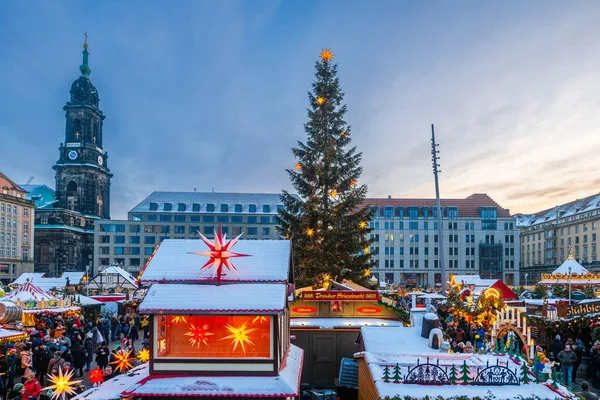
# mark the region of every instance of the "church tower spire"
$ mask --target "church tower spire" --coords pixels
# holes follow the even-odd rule
[[[91,73],[88,63],[88,54],[87,33],[85,33],[85,40],[83,54],[83,62],[80,67],[81,75],[71,84],[70,99],[63,108],[66,120],[65,133],[65,140],[59,150],[59,159],[54,166],[56,173],[56,189],[55,193],[59,208],[75,211],[86,215],[104,219],[110,219],[110,180],[112,176],[107,164],[108,156],[103,147],[103,124],[105,117],[99,106],[99,93],[88,77]]]
[[[89,57],[87,40],[88,36],[87,32],[84,33],[85,37],[85,41],[83,47],[84,48],[83,53],[83,62],[81,66],[79,68],[81,72],[81,77],[88,78],[91,73],[91,70],[88,64],[88,55]]]

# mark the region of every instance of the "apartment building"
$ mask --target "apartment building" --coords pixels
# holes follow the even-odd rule
[[[416,199],[370,198],[364,202],[376,208],[375,217],[369,224],[373,231],[369,234],[376,240],[370,250],[377,261],[377,265],[372,271],[374,276],[387,283],[422,286],[441,286],[441,281],[439,252],[443,250],[446,267],[446,274],[478,274],[483,278],[500,279],[510,286],[519,282],[519,231],[514,217],[486,194],[474,194],[464,199],[441,199],[443,236],[441,242],[438,236],[437,210],[435,199]]]
[[[129,272],[137,272],[143,267],[157,245],[164,239],[200,239],[199,232],[212,239],[215,229],[222,225],[222,231],[230,238],[243,233],[242,239],[279,239],[276,217],[282,205],[278,194],[248,193],[154,192],[129,212],[127,220],[98,221],[94,228],[94,272],[98,272],[98,267],[106,267],[112,265],[119,265]]]
[[[32,222],[34,218],[34,203],[26,199],[27,192],[0,171],[0,281],[5,284],[11,283],[23,273],[33,272],[34,266],[32,250],[34,241],[34,231]]]
[[[541,274],[551,272],[566,259],[571,251],[577,261],[589,270],[596,272],[600,271],[597,252],[598,226],[600,222],[600,193],[580,199],[532,214],[517,214],[517,225],[520,230],[521,263],[522,283],[532,284],[541,279]]]

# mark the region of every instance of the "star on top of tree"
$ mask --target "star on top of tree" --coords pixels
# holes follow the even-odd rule
[[[323,49],[320,54],[320,57],[322,61],[327,61],[327,62],[332,60],[334,55],[330,49],[328,48],[324,49]]]

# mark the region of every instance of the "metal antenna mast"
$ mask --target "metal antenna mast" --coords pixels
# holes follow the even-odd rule
[[[439,165],[437,161],[441,158],[438,156],[439,152],[436,148],[440,145],[435,142],[434,123],[431,126],[431,148],[433,172],[435,180],[436,202],[437,215],[438,233],[438,247],[440,266],[442,292],[445,293],[446,289],[446,276],[445,261],[443,247],[443,224],[442,211],[440,201],[438,175],[441,171],[438,170]]]

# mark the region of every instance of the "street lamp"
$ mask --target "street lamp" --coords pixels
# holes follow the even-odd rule
[[[528,283],[527,279],[528,281],[528,273],[525,273],[525,286],[529,286],[528,285],[527,283]]]

